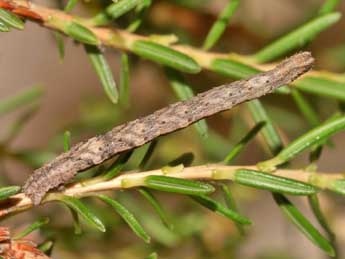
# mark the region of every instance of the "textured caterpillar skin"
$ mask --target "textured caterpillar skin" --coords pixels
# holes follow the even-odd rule
[[[161,135],[167,134],[186,127],[204,118],[231,108],[240,103],[260,97],[271,92],[278,87],[290,83],[311,68],[314,60],[309,52],[303,52],[294,55],[279,64],[273,70],[258,74],[248,79],[237,81],[217,87],[202,93],[188,100],[175,103],[159,110],[149,115],[124,124],[116,127],[103,135],[94,137],[84,142],[79,143],[72,147],[71,150],[60,155],[50,162],[35,171],[26,182],[23,188],[24,192],[32,201],[35,205],[39,204],[46,193],[51,189],[68,182],[80,171],[101,163],[115,155],[142,145]]]

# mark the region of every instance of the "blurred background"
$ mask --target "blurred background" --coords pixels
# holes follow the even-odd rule
[[[2,185],[11,184],[21,185],[33,170],[63,150],[62,134],[66,130],[71,131],[73,143],[106,131],[121,123],[149,113],[177,100],[161,67],[130,54],[130,106],[126,108],[111,104],[106,96],[82,46],[69,39],[65,38],[65,58],[61,62],[52,32],[32,22],[27,22],[24,31],[14,31],[0,34],[0,98],[7,97],[37,85],[42,91],[38,108],[28,116],[23,127],[11,140],[7,147],[14,155],[1,156],[0,168]],[[100,203],[90,200],[89,204],[103,220],[108,228],[105,234],[85,227],[83,235],[74,235],[72,219],[68,210],[56,203],[22,213],[2,222],[16,231],[20,230],[39,216],[50,216],[52,222],[40,232],[36,232],[29,237],[40,243],[50,237],[56,241],[52,258],[125,258],[142,258],[156,250],[161,258],[316,258],[327,258],[324,254],[302,235],[283,215],[268,192],[232,185],[232,189],[240,211],[253,220],[254,225],[247,229],[247,235],[241,238],[232,222],[201,207],[184,197],[170,194],[155,192],[174,223],[175,231],[166,229],[151,208],[134,189],[115,194],[138,218],[153,239],[150,246],[139,240],[113,211]],[[226,53],[251,54],[285,33],[302,24],[312,17],[322,4],[322,0],[242,0],[224,35],[212,51]],[[230,149],[252,125],[246,109],[240,107],[213,117],[207,120],[210,129],[208,138],[201,138],[196,132],[194,127],[160,138],[149,165],[151,169],[162,167],[183,153],[192,152],[195,158],[192,165],[221,161]],[[173,0],[167,1],[154,1],[146,14],[143,26],[138,29],[137,34],[176,34],[182,43],[200,47],[210,27],[228,1],[224,0]],[[316,68],[342,73],[345,67],[345,21],[343,17],[339,22],[321,34],[307,46],[317,60]],[[287,141],[307,131],[309,127],[290,98],[285,95],[271,95],[263,99],[266,108]],[[345,219],[343,215],[345,204],[344,198],[323,192],[320,196],[322,206],[336,234],[340,251],[345,259]],[[345,167],[342,148],[345,144],[345,134],[338,134],[334,139],[335,146],[325,148],[319,163],[319,170],[323,172],[342,172]],[[186,79],[197,93],[231,80],[207,71],[194,75],[187,75]],[[269,158],[270,154],[262,147],[260,138],[255,138],[233,164],[250,165]],[[337,107],[337,102],[331,99],[314,96],[307,96],[322,118],[326,119]],[[90,17],[112,1],[81,1],[74,10],[74,14]],[[29,108],[23,107],[1,118],[0,136],[5,139],[10,129]],[[121,51],[105,48],[105,54],[118,83]],[[304,198],[292,199],[311,221],[316,224]],[[143,152],[137,152],[136,156],[128,162],[127,169],[135,168]],[[298,168],[306,165],[306,158],[302,156],[293,162],[292,167]],[[32,1],[52,8],[58,8],[58,1]],[[127,14],[115,23],[120,27],[126,25],[131,16]],[[341,2],[337,10],[345,14],[345,1]]]

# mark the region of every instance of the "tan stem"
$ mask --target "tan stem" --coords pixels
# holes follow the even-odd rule
[[[166,170],[166,168],[159,169],[142,172],[126,172],[119,176],[107,181],[100,181],[92,184],[93,179],[85,182],[81,182],[69,185],[63,192],[50,192],[42,202],[42,204],[56,200],[59,195],[63,194],[75,197],[82,197],[91,196],[95,193],[111,190],[125,189],[143,185],[145,177],[152,175],[165,175],[185,179],[214,180],[232,180],[231,172],[234,172],[240,168],[256,170],[256,166],[229,166],[218,164],[211,164],[205,165],[184,168],[180,166],[179,170]],[[275,175],[311,184],[321,189],[327,188],[327,183],[325,186],[325,182],[329,182],[340,179],[344,179],[344,174],[336,174],[320,173],[314,174],[301,170],[278,169],[278,170],[274,172]],[[30,199],[21,193],[11,197],[3,202],[0,206],[0,217],[17,212],[30,209],[33,205]],[[216,172],[227,172],[228,178],[226,179],[215,179],[218,177],[215,177]]]
[[[97,36],[101,43],[107,46],[128,51],[131,51],[131,47],[134,42],[138,40],[144,40],[159,41],[159,37],[152,38],[135,34],[122,30],[111,28],[101,28],[92,26],[88,19],[82,18],[77,16],[73,16],[62,11],[45,7],[31,3],[29,3],[25,0],[0,0],[0,8],[4,8],[14,13],[39,23],[48,28],[60,31],[62,31],[60,27],[61,23],[72,21],[78,22],[92,31]],[[263,71],[271,69],[275,64],[262,65],[257,63],[249,57],[232,53],[233,54],[228,54],[211,52],[207,52],[200,49],[178,44],[165,44],[172,48],[194,58],[203,69],[210,69],[211,64],[216,58],[229,59],[243,63]],[[345,78],[343,75],[329,72],[313,70],[306,74],[310,76],[323,77],[341,82],[345,82]]]

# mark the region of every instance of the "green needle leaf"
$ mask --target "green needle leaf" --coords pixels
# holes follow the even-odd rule
[[[89,22],[94,26],[100,26],[105,25],[109,23],[113,20],[118,18],[136,7],[139,7],[145,1],[141,0],[121,0],[109,5],[104,11],[91,18]]]
[[[40,219],[36,221],[25,229],[16,235],[13,239],[17,240],[22,238],[26,236],[32,232],[36,230],[49,223],[50,219],[47,217]]]
[[[326,0],[322,6],[321,7],[319,11],[319,14],[322,15],[332,12],[339,3],[341,1],[337,0]]]
[[[172,69],[166,69],[166,73],[169,79],[171,86],[179,100],[187,100],[193,97],[194,93],[191,86],[186,83],[182,75],[176,71]],[[197,131],[202,138],[206,138],[208,135],[208,127],[206,122],[207,121],[203,119],[195,123],[194,126]]]
[[[315,194],[318,190],[318,189],[308,184],[298,181],[287,178],[274,175],[254,170],[240,169],[235,171],[234,177],[234,181],[243,185],[244,185],[260,189],[269,190],[269,191],[283,193],[293,195],[308,195]]]
[[[88,44],[91,45],[98,45],[101,43],[100,42],[97,37],[92,31],[80,24],[75,22],[69,22],[66,27],[65,25],[64,31],[65,33],[74,39],[82,43]]]
[[[197,195],[209,194],[215,190],[213,186],[209,184],[201,182],[178,178],[173,177],[154,175],[145,177],[145,185],[150,188],[162,191],[178,193],[182,194]]]
[[[233,212],[239,213],[238,210],[237,206],[229,187],[225,184],[221,184],[221,188],[223,192],[226,204],[229,209],[235,211]],[[242,235],[246,234],[245,233],[245,230],[243,226],[237,222],[235,223],[239,233]]]
[[[324,251],[331,256],[335,256],[335,251],[329,241],[323,237],[317,229],[306,219],[288,199],[283,196],[274,193],[274,198],[280,207],[285,213],[285,214],[309,240]]]
[[[174,167],[179,165],[181,164],[185,167],[186,167],[190,166],[193,162],[194,158],[194,154],[190,152],[186,152],[188,153],[184,153],[170,162],[169,161],[168,166]]]
[[[242,79],[251,76],[260,72],[260,70],[242,63],[233,60],[227,59],[222,59],[216,58],[212,61],[211,65],[211,69],[216,72],[225,76],[231,77],[237,79]]]
[[[96,15],[90,19],[88,20],[88,24],[90,24],[92,26],[101,26],[109,24],[112,20],[110,16],[104,11]]]
[[[75,7],[79,0],[69,0],[66,5],[64,9],[65,12],[69,12]]]
[[[296,155],[309,148],[328,139],[330,136],[344,129],[345,127],[345,116],[328,121],[317,127],[311,130],[305,134],[298,138],[293,141],[276,156],[269,160],[262,162],[258,164],[259,168],[265,171],[270,171],[275,169],[275,167],[288,161],[295,157]]]
[[[64,38],[63,34],[62,34],[58,32],[54,32],[53,35],[54,35],[58,50],[60,61],[63,61],[65,54],[65,49]]]
[[[13,111],[20,107],[36,101],[41,97],[42,93],[42,91],[40,87],[35,86],[29,89],[27,89],[13,96],[8,97],[0,101],[0,115],[2,115]]]
[[[225,207],[221,204],[214,200],[208,197],[204,196],[190,196],[191,198],[203,206],[209,209],[234,221],[238,223],[244,225],[248,225],[253,223],[247,218],[237,213],[236,212]]]
[[[316,37],[319,33],[326,29],[338,21],[341,17],[340,13],[335,12],[335,13],[326,14],[318,17],[305,24],[293,31],[270,44],[255,54],[253,57],[256,61],[262,63],[270,61],[295,49],[303,46],[309,41]]]
[[[113,178],[119,174],[131,156],[133,152],[133,150],[131,150],[131,151],[120,154],[120,155],[116,160],[109,168],[105,173],[100,176],[103,180],[109,180]]]
[[[8,186],[6,187],[1,187],[0,190],[0,200],[2,200],[6,199],[11,196],[17,194],[21,189],[21,187],[19,186]]]
[[[257,123],[234,147],[233,147],[229,153],[225,158],[223,161],[225,164],[229,164],[244,148],[249,141],[254,138],[257,134],[263,127],[266,123],[263,121]]]
[[[317,195],[310,195],[309,197],[308,195],[308,200],[314,214],[319,223],[328,235],[333,244],[334,244],[335,239],[335,235],[331,229],[328,223],[326,218],[321,209],[320,206],[319,200]]]
[[[340,100],[345,101],[345,92],[344,83],[342,82],[338,82],[328,79],[320,78],[311,76],[307,76],[302,78],[296,82],[294,84],[297,88],[305,92],[318,95],[332,98]]]
[[[101,52],[97,47],[89,45],[85,45],[85,49],[92,64],[100,80],[104,90],[107,95],[113,104],[117,103],[118,99],[118,92],[117,90],[115,81],[113,77],[112,72],[105,58]]]
[[[32,105],[24,112],[19,116],[11,126],[8,131],[6,136],[3,141],[3,145],[4,143],[5,145],[10,143],[17,137],[20,132],[25,126],[27,123],[34,115],[38,110],[39,106],[35,104],[33,105]]]
[[[247,105],[249,109],[255,123],[265,122],[265,125],[261,131],[263,135],[265,140],[270,148],[271,152],[274,154],[281,150],[282,148],[282,142],[280,137],[274,126],[272,121],[268,115],[262,104],[259,100],[255,100],[248,102]]]
[[[139,4],[143,2],[143,0],[121,0],[109,5],[106,9],[106,13],[113,19],[115,19],[119,17],[133,9]]]
[[[75,211],[79,215],[84,219],[86,223],[102,232],[106,231],[105,227],[99,218],[87,207],[78,199],[70,196],[62,195],[57,199],[59,200]]]
[[[157,43],[141,40],[139,40],[134,42],[132,46],[132,51],[141,57],[146,58],[166,66],[171,67],[180,71],[188,73],[199,73],[201,70],[201,68],[197,62],[192,58],[183,53],[177,51],[166,46]]]
[[[135,10],[136,14],[134,19],[128,26],[126,30],[129,32],[135,32],[139,27],[142,24],[144,15],[149,6],[152,4],[152,0],[142,0],[140,4],[138,4]]]
[[[151,192],[151,191],[146,188],[141,188],[138,190],[152,206],[156,212],[159,216],[164,225],[168,228],[172,230],[173,229],[173,225],[172,224],[169,220],[162,206]]]
[[[1,21],[0,22],[0,32],[9,32],[10,30],[10,29],[6,24]]]
[[[149,162],[151,159],[157,147],[159,139],[153,139],[151,142],[145,145],[145,148],[143,148],[143,151],[139,151],[138,149],[138,153],[142,152],[142,156],[141,161],[139,157],[138,156],[138,160],[139,164],[138,167],[142,170],[147,169],[148,166],[149,168]]]
[[[295,89],[292,89],[291,93],[293,98],[299,109],[306,119],[311,126],[314,127],[318,126],[321,122],[317,114],[309,103],[299,91]]]
[[[66,152],[70,150],[71,146],[71,132],[69,131],[65,131],[64,134],[64,152]]]
[[[120,80],[119,94],[120,98],[119,99],[121,104],[125,107],[127,107],[129,104],[130,91],[130,87],[129,83],[130,79],[129,65],[128,56],[125,52],[121,56],[121,61]]]
[[[82,230],[79,216],[77,212],[71,208],[69,208],[70,212],[72,216],[74,229],[74,233],[77,235],[80,235],[82,232]]]
[[[24,28],[24,22],[18,17],[12,13],[4,9],[0,8],[0,21],[1,21],[7,25],[7,26],[11,27],[21,30],[25,29]]]
[[[226,5],[224,9],[219,16],[217,20],[213,25],[208,33],[203,45],[203,49],[207,50],[208,49],[212,48],[219,39],[225,30],[228,24],[230,19],[237,9],[239,5],[240,0],[229,0],[228,4]]]
[[[38,246],[37,248],[41,251],[48,255],[50,255],[54,246],[54,242],[51,240],[47,240],[49,241],[46,241]]]
[[[137,236],[143,239],[146,243],[150,243],[150,236],[148,235],[140,224],[131,212],[130,212],[120,203],[104,195],[97,195],[97,197],[115,209],[117,213],[121,216]]]
[[[154,140],[150,142],[146,151],[141,161],[140,162],[139,167],[140,169],[144,169],[147,168],[149,160],[150,160],[157,146],[159,140],[155,139]]]

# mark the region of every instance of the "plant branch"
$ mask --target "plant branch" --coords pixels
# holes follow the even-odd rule
[[[78,198],[83,197],[92,196],[96,193],[112,190],[126,189],[141,186],[145,186],[145,178],[154,175],[164,175],[184,179],[217,180],[234,180],[236,170],[241,169],[257,170],[257,166],[229,166],[217,164],[204,165],[184,168],[180,166],[170,169],[165,168],[141,172],[126,172],[119,176],[108,181],[98,179],[99,181],[92,179],[86,181],[70,184],[63,192],[50,192],[42,202],[42,204],[57,200],[63,195],[73,196]],[[279,169],[274,172],[274,175],[310,184],[320,189],[331,189],[335,181],[345,179],[343,174],[312,173],[302,170],[297,170]],[[0,217],[29,209],[34,206],[31,201],[24,193],[20,193],[11,197],[0,204]]]
[[[64,27],[66,23],[73,22],[79,23],[94,33],[97,38],[103,45],[117,49],[127,50],[125,51],[133,52],[133,44],[138,41],[142,40],[154,42],[167,46],[172,49],[185,54],[193,58],[199,65],[205,69],[214,70],[212,67],[213,62],[219,59],[234,61],[262,71],[270,70],[275,64],[268,64],[264,65],[256,63],[252,57],[232,53],[228,54],[211,52],[204,51],[200,49],[178,44],[174,44],[176,39],[175,37],[167,36],[157,36],[152,37],[139,35],[122,30],[110,28],[102,28],[93,26],[90,20],[76,16],[73,16],[62,11],[45,7],[31,3],[29,3],[25,0],[0,0],[0,8],[3,8],[23,17],[29,19],[38,23],[45,27],[62,32],[64,32]],[[345,82],[345,76],[341,74],[333,73],[326,71],[315,71],[309,71],[308,76],[324,78],[341,82]],[[297,82],[290,84],[299,87],[298,80],[295,81]]]

